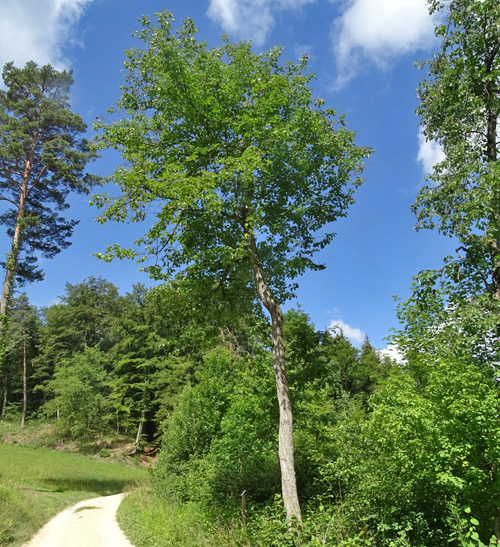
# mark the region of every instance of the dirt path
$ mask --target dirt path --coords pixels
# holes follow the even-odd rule
[[[111,496],[101,497],[82,501],[60,513],[47,524],[27,543],[22,547],[133,547],[119,527],[116,518],[116,511],[125,494],[120,494]]]

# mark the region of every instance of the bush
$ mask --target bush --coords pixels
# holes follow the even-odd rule
[[[166,499],[189,500],[211,504],[215,501],[223,506],[229,499],[239,504],[241,490],[247,490],[249,497],[254,500],[263,501],[273,497],[279,487],[279,469],[277,457],[277,413],[271,365],[266,357],[249,359],[235,356],[230,350],[219,349],[206,356],[197,375],[197,384],[184,390],[175,409],[166,424],[162,447],[154,474],[154,481],[157,492]]]
[[[500,485],[492,471],[500,466],[500,399],[497,385],[472,365],[459,362],[442,362],[428,373],[427,385],[419,388],[408,372],[397,374],[372,399],[372,413],[364,423],[360,423],[355,433],[344,425],[337,429],[340,458],[330,465],[330,480],[342,484],[345,495],[345,509],[353,530],[365,525],[378,540],[378,544],[385,545],[404,533],[414,544],[429,547],[443,547],[456,534],[450,515],[450,501],[454,500],[460,506],[469,506],[480,523],[477,527],[478,537],[484,542],[489,542],[500,495]]]

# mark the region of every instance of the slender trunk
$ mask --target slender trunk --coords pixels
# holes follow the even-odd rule
[[[293,416],[285,364],[285,352],[284,323],[282,311],[272,292],[266,282],[262,265],[260,260],[254,233],[247,227],[245,232],[257,290],[260,299],[270,314],[272,322],[272,351],[279,409],[279,456],[282,484],[282,494],[288,520],[295,518],[299,521],[302,520],[295,475],[293,433]]]
[[[26,332],[24,332],[23,349],[23,404],[21,424],[21,428],[24,428],[26,419],[27,405],[27,361],[26,338]]]
[[[500,203],[500,194],[498,189],[493,188],[494,204],[494,211],[490,217],[488,232],[488,238],[490,242],[490,246],[492,255],[493,268],[492,277],[493,282],[492,295],[495,300],[500,300],[500,216],[498,212],[498,208]],[[497,162],[497,147],[496,143],[497,137],[497,116],[496,112],[490,110],[488,114],[487,129],[487,160],[490,165]]]
[[[3,376],[3,400],[2,407],[1,420],[3,421],[5,418],[8,399],[8,373],[6,369],[4,369]]]
[[[485,86],[486,112],[486,155],[488,164],[492,165],[497,162],[497,157],[498,153],[497,148],[498,107],[492,101],[498,94],[497,84],[491,78],[487,78]],[[493,266],[492,277],[493,282],[492,295],[494,299],[500,300],[500,216],[498,212],[500,201],[500,195],[498,189],[493,187],[493,212],[490,218],[488,233],[488,238],[490,242]],[[490,75],[494,67],[494,62],[499,53],[500,45],[498,42],[493,48],[486,59],[485,66],[485,72]]]
[[[137,433],[135,441],[135,446],[137,449],[142,433],[144,420],[145,418],[145,412],[143,409],[141,412],[141,416],[139,422]]]
[[[27,180],[21,190],[15,228],[11,246],[11,251],[8,257],[6,267],[5,276],[0,301],[0,330],[7,311],[8,300],[11,294],[15,271],[17,264],[18,256],[21,242],[22,230],[21,228],[25,213],[27,190]]]
[[[29,187],[29,183],[34,161],[39,134],[37,128],[33,137],[24,169],[22,180],[20,187],[19,200],[15,228],[10,251],[6,265],[5,276],[0,299],[0,331],[7,312],[7,307],[9,299],[11,295],[13,282],[21,243],[22,233],[22,221],[25,217],[26,203]]]

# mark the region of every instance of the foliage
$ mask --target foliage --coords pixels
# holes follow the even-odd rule
[[[495,212],[498,204],[497,180],[498,176],[497,151],[497,120],[500,113],[500,94],[497,83],[500,72],[500,31],[497,24],[500,14],[500,8],[496,1],[456,0],[446,3],[447,23],[436,26],[436,35],[442,40],[442,50],[429,63],[431,79],[422,81],[419,88],[420,105],[418,111],[421,116],[426,138],[437,140],[443,147],[446,156],[430,176],[433,186],[422,190],[415,206],[420,227],[437,228],[446,235],[458,237],[466,255],[462,261],[467,271],[464,278],[476,287],[483,285],[483,289],[494,291],[496,263],[496,242],[498,218]],[[429,2],[431,10],[443,9],[443,3],[433,0]],[[450,265],[450,274],[458,269]]]
[[[422,189],[413,208],[417,216],[417,228],[435,229],[456,240],[456,256],[448,256],[439,270],[422,271],[416,278],[411,299],[400,306],[399,315],[404,325],[400,342],[411,352],[410,338],[417,336],[413,348],[418,352],[420,344],[430,357],[444,352],[460,359],[467,353],[471,358],[492,363],[498,359],[500,264],[500,197],[498,187],[499,172],[498,151],[498,120],[500,113],[500,31],[498,25],[500,8],[496,0],[455,0],[447,1],[429,0],[430,11],[444,10],[447,21],[436,26],[436,34],[441,41],[441,50],[428,62],[430,78],[421,82],[419,89],[421,125],[426,138],[437,141],[443,148],[445,159],[435,166],[429,178],[430,184]]]
[[[80,116],[71,112],[68,101],[70,87],[74,81],[70,72],[59,72],[49,65],[39,67],[33,62],[29,62],[21,70],[9,62],[4,66],[2,74],[5,88],[0,90],[0,200],[12,207],[0,215],[0,223],[7,226],[7,233],[11,240],[11,249],[3,265],[5,269],[5,280],[2,291],[0,310],[3,320],[16,275],[18,283],[42,279],[43,273],[37,265],[38,255],[49,259],[68,246],[76,222],[67,220],[58,213],[70,207],[65,199],[70,191],[87,192],[99,179],[84,172],[86,163],[96,156],[89,149],[85,140],[79,137],[87,129]]]
[[[67,283],[65,289],[65,294],[60,297],[60,302],[51,306],[44,311],[44,324],[41,331],[41,342],[39,346],[39,355],[35,362],[35,372],[40,390],[45,390],[46,382],[51,379],[57,365],[75,354],[84,352],[86,348],[97,348],[106,353],[110,350],[114,343],[112,335],[112,327],[121,315],[122,301],[115,286],[104,279],[91,276],[81,283],[74,285]]]
[[[309,267],[316,268],[310,257],[315,250],[323,248],[333,237],[333,233],[318,233],[323,226],[346,214],[346,208],[352,201],[351,173],[359,173],[362,159],[369,151],[353,146],[353,135],[331,109],[323,109],[322,101],[312,99],[305,58],[298,64],[279,62],[281,52],[278,48],[256,56],[248,43],[232,44],[226,40],[221,47],[208,50],[205,44],[197,41],[193,22],[188,19],[174,34],[171,14],[159,13],[157,27],[144,17],[143,28],[136,36],[148,46],[127,51],[127,78],[117,107],[126,117],[110,125],[97,124],[104,132],[97,140],[97,146],[118,148],[127,162],[127,167],[117,169],[112,179],[122,188],[123,196],[115,199],[103,194],[93,199],[99,207],[107,207],[100,220],[141,221],[145,218],[148,203],[155,203],[156,222],[147,234],[137,242],[146,253],[157,257],[158,263],[145,268],[154,278],[163,277],[181,268],[208,288],[226,289],[233,282],[242,290],[252,277],[244,231],[251,228],[258,238],[261,258],[271,286],[281,300],[291,292],[285,281],[295,277]],[[111,247],[107,257],[140,257],[135,251]]]
[[[99,434],[101,438],[104,432],[109,426],[109,404],[106,398],[106,371],[104,367],[105,361],[104,355],[97,348],[88,348],[82,353],[76,353],[73,357],[63,361],[57,367],[53,378],[48,384],[47,389],[54,394],[54,398],[47,402],[44,409],[46,414],[52,416],[57,415],[57,428],[63,435],[67,434],[74,438],[87,438],[91,435]]]
[[[23,398],[23,366],[25,358],[28,369],[26,373],[26,386],[27,392],[33,393],[34,384],[32,370],[33,361],[38,353],[38,346],[41,324],[40,311],[35,307],[30,305],[26,294],[22,293],[19,297],[12,299],[10,319],[8,323],[4,360],[3,375],[4,405],[2,409],[2,418],[6,416],[9,411],[7,405],[17,406]],[[29,410],[34,411],[39,405],[39,401],[29,399],[36,399],[32,394],[27,402]]]
[[[195,384],[184,389],[165,425],[162,448],[154,475],[155,488],[164,500],[201,502],[213,507],[239,506],[241,492],[245,490],[250,503],[268,503],[279,489],[279,479],[275,446],[277,433],[274,421],[279,412],[272,396],[274,389],[269,365],[270,353],[255,348],[253,354],[239,355],[234,351],[220,348],[206,355],[195,376]],[[344,354],[355,356],[357,352],[345,338],[334,338],[328,333],[316,332],[306,313],[290,309],[285,316],[291,397],[295,406],[295,442],[297,449],[297,478],[301,500],[311,500],[315,497],[339,498],[332,493],[328,473],[323,472],[325,465],[338,454],[337,428],[343,421],[352,408],[358,419],[364,417],[362,407],[368,394],[360,391],[350,393],[343,391],[339,372],[342,367]],[[353,358],[352,369],[358,379],[357,360]],[[367,372],[374,379],[375,367]],[[365,346],[365,358],[370,347],[368,342]],[[349,381],[347,366],[344,378]],[[379,383],[385,377],[381,373]]]
[[[429,372],[425,387],[418,387],[409,373],[396,373],[372,398],[372,411],[364,422],[358,424],[358,432],[353,436],[349,430],[337,431],[345,437],[339,441],[345,445],[338,460],[332,466],[347,493],[345,510],[356,529],[360,522],[369,528],[383,546],[403,530],[414,542],[430,547],[443,545],[456,530],[451,529],[450,504],[452,500],[461,507],[470,506],[481,525],[477,528],[482,541],[489,541],[500,497],[499,483],[497,475],[500,453],[495,439],[499,432],[500,404],[497,384],[472,365],[466,363],[443,361]]]
[[[200,501],[209,504],[216,502],[223,506],[227,500],[239,500],[241,492],[246,489],[250,497],[262,501],[273,495],[279,483],[279,471],[275,446],[276,431],[273,416],[277,411],[272,402],[273,385],[270,367],[263,357],[242,358],[225,349],[220,349],[207,355],[197,373],[197,384],[184,390],[175,409],[167,421],[160,456],[154,473],[156,490],[166,499],[174,499]]]

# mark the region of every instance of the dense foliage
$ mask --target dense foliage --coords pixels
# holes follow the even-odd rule
[[[354,145],[354,133],[346,129],[343,118],[314,98],[309,84],[314,76],[307,71],[307,55],[299,63],[283,62],[279,47],[256,55],[249,43],[232,43],[224,37],[222,46],[211,49],[197,38],[193,21],[189,18],[175,31],[172,13],[160,12],[154,25],[147,16],[142,19],[143,29],[136,35],[146,46],[127,50],[126,79],[116,109],[123,117],[111,123],[96,124],[103,131],[96,140],[97,147],[118,149],[124,161],[112,177],[122,192],[117,198],[106,194],[95,197],[95,204],[104,209],[100,221],[148,220],[146,234],[135,242],[138,248],[124,249],[112,244],[104,259],[156,257],[155,264],[144,267],[155,279],[170,279],[175,275],[198,286],[198,291],[238,291],[238,297],[252,303],[257,297],[270,314],[272,327],[273,364],[279,405],[279,454],[283,497],[288,516],[301,517],[295,477],[292,409],[284,357],[283,316],[280,306],[295,292],[297,276],[309,269],[318,270],[324,267],[314,261],[314,255],[334,238],[332,223],[347,214],[355,187],[361,183],[362,162],[371,150]]]
[[[147,487],[128,497],[125,520],[133,523],[135,544],[397,547],[492,547],[500,543],[500,417],[499,364],[500,240],[497,145],[500,108],[500,8],[494,0],[428,0],[431,11],[442,10],[448,19],[435,29],[443,48],[429,63],[429,77],[418,87],[423,134],[441,144],[446,158],[434,168],[414,207],[419,228],[435,228],[459,241],[456,257],[447,257],[442,269],[421,272],[415,279],[412,297],[398,308],[403,327],[395,337],[405,361],[396,363],[375,350],[367,338],[359,350],[341,332],[317,331],[304,311],[289,309],[281,319],[271,299],[292,295],[295,276],[313,265],[311,252],[331,241],[330,231],[315,240],[312,232],[345,213],[353,188],[345,185],[366,152],[353,146],[352,135],[321,103],[312,104],[304,60],[298,64],[280,64],[278,49],[255,57],[248,44],[225,44],[211,51],[197,41],[191,20],[173,34],[171,16],[162,13],[158,30],[146,19],[141,37],[151,48],[128,51],[128,78],[119,107],[127,114],[121,122],[104,127],[102,143],[120,148],[131,167],[115,173],[125,192],[116,202],[98,196],[107,218],[143,220],[148,202],[158,205],[157,223],[139,243],[161,260],[150,272],[169,281],[151,290],[139,285],[124,296],[108,281],[92,277],[77,285],[68,284],[58,303],[41,310],[32,307],[24,294],[13,300],[3,371],[3,419],[21,415],[22,423],[40,416],[53,418],[55,438],[101,443],[106,435],[129,435],[139,452],[146,441],[162,447]],[[294,405],[295,482],[304,518],[284,504],[279,442],[282,403]],[[287,360],[286,399],[276,398],[276,378]],[[261,296],[273,319],[268,324],[255,300]],[[115,247],[110,252],[120,257],[135,254]]]

